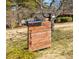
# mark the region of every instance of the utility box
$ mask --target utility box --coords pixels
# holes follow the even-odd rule
[[[28,47],[30,51],[34,51],[42,49],[51,47],[51,22],[49,21],[36,21],[30,22],[29,20],[28,24],[28,28],[29,38],[28,43]]]

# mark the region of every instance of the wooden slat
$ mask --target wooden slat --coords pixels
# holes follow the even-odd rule
[[[51,22],[44,22],[42,26],[37,26],[29,27],[29,50],[33,51],[45,48],[51,47]]]

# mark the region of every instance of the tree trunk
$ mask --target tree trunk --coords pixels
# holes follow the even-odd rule
[[[51,20],[51,30],[54,31],[54,20]]]

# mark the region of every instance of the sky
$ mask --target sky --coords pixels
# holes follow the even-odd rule
[[[58,8],[60,4],[60,0],[55,0],[55,4]],[[52,0],[46,0],[43,2],[47,2],[48,4],[49,5]]]

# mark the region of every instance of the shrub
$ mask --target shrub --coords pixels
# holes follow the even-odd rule
[[[62,17],[56,17],[58,18],[54,21],[57,23],[64,22],[72,22],[72,17],[64,16]]]

